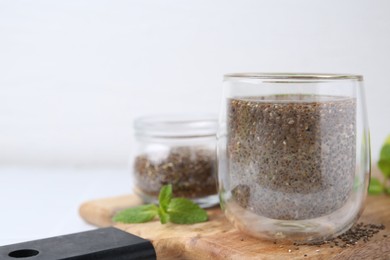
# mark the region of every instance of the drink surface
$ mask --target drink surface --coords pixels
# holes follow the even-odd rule
[[[329,214],[343,206],[349,197],[352,191],[356,166],[356,102],[354,98],[331,96],[293,94],[232,98],[228,100],[227,113],[227,156],[228,160],[227,169],[230,179],[231,200],[243,207],[259,215],[269,218],[287,220],[298,220],[314,218]]]

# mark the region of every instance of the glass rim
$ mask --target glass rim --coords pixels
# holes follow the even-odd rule
[[[215,136],[217,131],[218,123],[217,117],[210,114],[192,114],[188,115],[155,115],[140,117],[134,120],[134,126],[135,134],[139,136],[146,136],[160,138],[193,138],[200,137]]]
[[[284,73],[282,72],[268,73],[250,72],[248,73],[228,73],[223,76],[224,80],[231,79],[239,79],[243,78],[250,79],[262,79],[285,80],[289,80],[293,81],[300,80],[312,80],[310,81],[317,80],[352,80],[363,81],[363,75],[355,74],[348,74],[326,73]]]

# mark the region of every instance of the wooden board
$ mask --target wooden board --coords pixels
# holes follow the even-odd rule
[[[335,247],[330,249],[329,245],[315,246],[299,246],[299,251],[292,244],[275,244],[271,241],[265,241],[250,237],[238,231],[228,222],[219,208],[208,209],[209,221],[191,225],[161,224],[157,221],[140,224],[115,224],[116,227],[152,241],[157,253],[158,259],[366,259],[390,259],[390,197],[382,196],[369,196],[366,202],[366,208],[359,221],[372,224],[384,224],[386,228],[373,236],[368,243],[361,242],[354,246],[343,248]],[[116,211],[133,206],[138,205],[142,202],[134,195],[125,196],[96,200],[84,203],[80,208],[80,214],[84,220],[99,227],[112,226],[111,218]]]

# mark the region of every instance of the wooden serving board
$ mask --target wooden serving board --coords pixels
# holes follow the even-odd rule
[[[271,241],[260,240],[246,235],[235,229],[227,220],[219,208],[208,209],[209,221],[192,225],[160,224],[159,220],[141,224],[115,224],[111,222],[112,216],[119,210],[141,204],[140,200],[134,195],[125,196],[101,199],[87,202],[80,206],[80,214],[83,219],[92,224],[101,227],[113,226],[144,238],[151,240],[156,250],[158,259],[355,259],[390,259],[390,197],[382,196],[369,196],[366,202],[366,208],[359,221],[369,224],[384,224],[386,228],[373,236],[367,244],[360,240],[356,245],[345,248],[335,247],[331,248],[327,245],[317,246],[299,246],[299,251],[293,244],[275,244]]]

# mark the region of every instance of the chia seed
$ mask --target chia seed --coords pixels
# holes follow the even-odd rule
[[[331,213],[344,205],[348,198],[352,189],[356,163],[355,133],[356,129],[355,115],[356,105],[355,99],[345,97],[302,95],[273,95],[267,96],[236,98],[228,100],[228,152],[229,162],[228,169],[230,173],[232,189],[232,199],[242,207],[249,209],[257,214],[273,219],[290,220],[299,220],[319,217]]]
[[[147,195],[157,197],[162,186],[168,184],[172,184],[173,195],[178,197],[195,198],[199,198],[216,194],[217,190],[215,171],[215,156],[214,151],[200,147],[187,147],[183,146],[173,148],[166,154],[165,158],[157,160],[146,154],[140,155],[135,158],[134,167],[134,173],[137,183],[137,188],[143,193]]]

